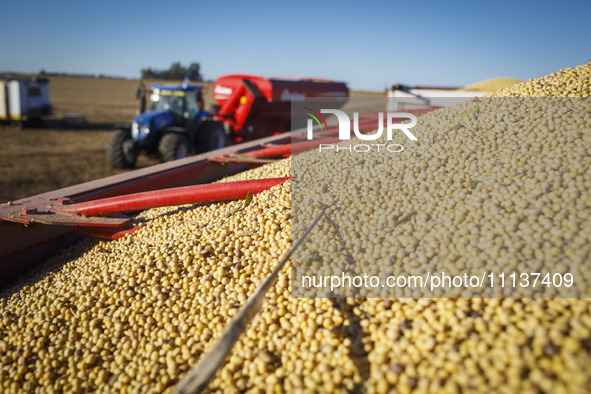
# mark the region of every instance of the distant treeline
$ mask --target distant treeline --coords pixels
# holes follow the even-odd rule
[[[155,70],[151,68],[146,68],[141,70],[141,79],[153,79],[176,80],[181,80],[187,77],[192,81],[203,81],[203,78],[200,72],[200,63],[192,63],[187,67],[182,66],[180,62],[174,62],[169,69],[163,70]]]
[[[39,73],[39,75],[46,76],[66,76],[71,77],[94,78],[99,78],[122,79],[129,79],[121,76],[115,76],[103,74],[89,74],[79,73],[57,72],[50,72],[43,69]]]
[[[200,63],[192,63],[187,67],[183,66],[180,62],[176,62],[171,65],[169,69],[162,70],[158,70],[150,68],[141,69],[141,79],[181,80],[188,76],[190,81],[199,82],[203,82],[204,80],[200,70]],[[129,79],[129,78],[104,74],[95,74],[60,72],[47,71],[43,68],[38,74],[42,76],[61,76],[74,77],[97,78],[125,79]],[[11,75],[19,75],[21,74],[10,72],[2,73],[2,74]]]

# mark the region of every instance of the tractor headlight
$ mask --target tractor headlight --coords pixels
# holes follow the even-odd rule
[[[142,139],[146,137],[147,137],[150,132],[150,130],[149,125],[145,124],[147,125],[143,125],[140,129],[140,135]]]
[[[137,121],[132,123],[131,131],[132,137],[135,139],[137,139],[139,130]]]
[[[138,122],[133,122],[131,130],[131,132],[133,139],[138,140],[142,140],[146,138],[150,132],[149,124],[143,124],[143,125],[136,123]]]

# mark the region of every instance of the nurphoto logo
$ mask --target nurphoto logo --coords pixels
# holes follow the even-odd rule
[[[326,121],[322,114],[331,114],[336,116],[338,122],[339,136],[339,140],[351,140],[351,121],[348,115],[343,111],[335,109],[320,109],[320,113],[308,107],[303,107],[308,111],[304,113],[312,119],[307,119],[307,139],[312,141],[313,137],[314,121],[320,128],[320,132],[328,130],[328,126]],[[409,140],[416,141],[416,136],[409,130],[417,124],[417,119],[415,115],[403,112],[388,112],[386,115],[386,137],[387,141],[392,141],[395,130],[401,130]],[[355,144],[351,145],[325,144],[319,144],[319,152],[331,150],[335,152],[345,150],[363,153],[374,151],[386,150],[390,152],[395,153],[403,151],[404,147],[399,144],[392,144],[375,143],[371,144]],[[373,134],[362,133],[359,129],[359,112],[353,112],[353,133],[359,140],[366,141],[374,141],[382,137],[384,130],[384,112],[378,112],[378,128]],[[410,123],[400,123],[400,122],[410,119]]]

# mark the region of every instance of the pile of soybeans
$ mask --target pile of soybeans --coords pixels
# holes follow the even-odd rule
[[[291,181],[257,195],[247,208],[242,201],[148,210],[136,218],[143,228],[117,241],[85,240],[57,254],[39,269],[4,291],[0,300],[0,389],[4,392],[36,391],[161,392],[172,388],[214,343],[228,322],[291,246]],[[251,391],[364,392],[409,391],[488,392],[587,392],[591,390],[591,302],[587,299],[559,298],[483,298],[315,299],[291,298],[289,263],[266,296],[264,307],[234,347],[227,361],[208,386],[211,391],[238,392]],[[525,190],[554,180],[537,174],[557,170],[565,191],[546,193],[554,224],[563,230],[552,235],[570,247],[559,254],[589,262],[591,207],[591,146],[590,113],[579,113],[556,125],[576,129],[557,141],[578,149],[553,149],[547,166],[526,174],[518,168],[529,164],[507,159],[506,170],[517,186],[503,189],[503,201],[514,201],[511,212],[533,209],[522,197]],[[498,91],[497,96],[590,97],[591,63]],[[291,162],[284,160],[225,179],[234,180],[290,176]],[[436,177],[441,174],[417,163],[411,189],[418,200],[434,191],[421,187],[421,180],[449,182]],[[481,135],[451,132],[443,147],[459,142],[478,148]],[[428,114],[417,127],[429,128],[429,122],[452,122],[453,107]],[[487,226],[468,227],[470,232],[456,240],[466,246],[469,236],[486,236]],[[498,198],[499,188],[481,187],[478,203]],[[492,211],[468,209],[464,219],[484,221]],[[529,235],[516,229],[513,241],[531,250]],[[405,223],[410,233],[425,226],[418,214]],[[551,128],[536,130],[530,138],[552,141]],[[465,155],[451,157],[460,172],[470,168]],[[456,199],[441,215],[461,210],[466,199]],[[456,237],[434,239],[432,245],[450,248]],[[470,193],[470,185],[445,191],[449,195]],[[363,212],[365,200],[358,199],[348,208]],[[479,161],[481,168],[493,167],[500,159],[494,156],[490,163]],[[317,152],[302,154],[303,161],[313,158]],[[531,259],[545,259],[533,249]],[[318,166],[313,171],[331,171]],[[461,122],[469,122],[470,113]]]

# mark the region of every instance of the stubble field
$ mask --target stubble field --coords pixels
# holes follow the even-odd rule
[[[5,202],[88,181],[112,175],[122,171],[111,169],[106,161],[105,154],[106,144],[116,123],[131,121],[138,105],[134,94],[137,81],[117,79],[102,79],[75,77],[50,77],[50,99],[54,114],[47,118],[43,128],[26,127],[19,131],[6,124],[0,125],[0,201]],[[79,124],[66,124],[63,120],[64,114],[79,113],[84,115],[86,122]]]

